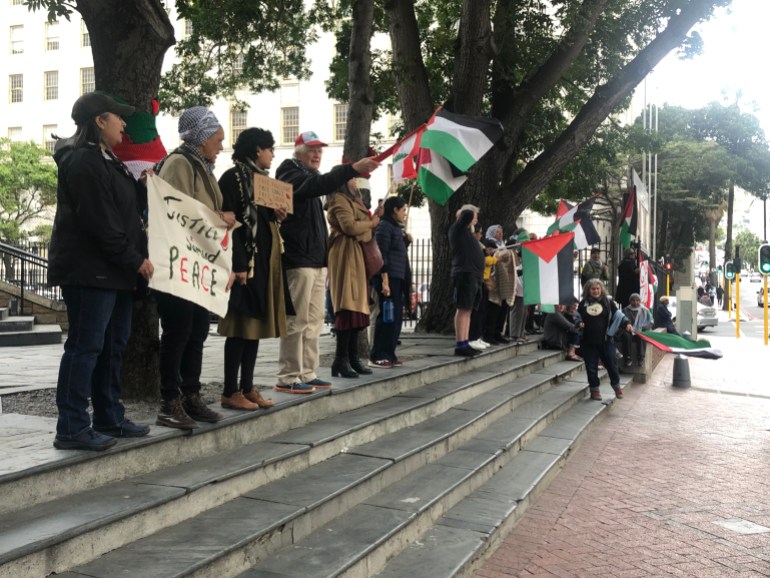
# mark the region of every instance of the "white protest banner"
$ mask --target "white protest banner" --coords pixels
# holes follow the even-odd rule
[[[198,201],[178,191],[158,176],[149,175],[147,179],[148,197],[148,223],[149,257],[155,269],[150,285],[153,289],[174,295],[197,304],[220,316],[226,315],[229,296],[226,287],[232,268],[232,253],[231,232],[217,214]]]

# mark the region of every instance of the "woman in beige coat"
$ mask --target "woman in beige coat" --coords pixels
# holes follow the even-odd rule
[[[379,217],[370,215],[359,195],[355,177],[330,196],[327,207],[327,217],[331,230],[329,242],[328,265],[329,287],[335,315],[334,325],[337,339],[335,358],[331,370],[332,376],[354,378],[372,372],[361,363],[357,350],[358,332],[369,326],[369,291],[361,242],[372,240],[373,230],[379,222]]]

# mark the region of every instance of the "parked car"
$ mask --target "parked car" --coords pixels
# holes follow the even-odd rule
[[[698,331],[702,331],[708,327],[716,327],[718,323],[717,311],[715,307],[698,302],[697,305],[697,327]],[[676,321],[677,307],[677,298],[674,296],[669,296],[669,311],[671,312],[673,320]]]
[[[761,282],[761,274],[758,272],[754,272],[750,274],[750,282],[752,283],[756,283]]]

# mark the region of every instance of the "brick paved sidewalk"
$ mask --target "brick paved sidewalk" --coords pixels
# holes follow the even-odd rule
[[[749,397],[693,388],[683,390],[670,387],[674,356],[666,356],[648,385],[635,384],[590,433],[554,481],[477,573],[476,578],[529,577],[593,577],[686,576],[699,577],[770,576],[770,398],[750,395],[768,382],[757,357],[753,357],[754,383],[745,384]],[[689,360],[693,385],[707,381],[728,383],[736,394],[740,387],[729,377],[738,360],[726,357],[719,361]]]

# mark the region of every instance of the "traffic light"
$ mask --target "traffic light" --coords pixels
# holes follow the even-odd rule
[[[724,275],[726,279],[731,280],[735,278],[736,274],[734,264],[732,260],[726,260],[724,266]]]
[[[672,263],[670,257],[666,256],[664,260],[664,268],[667,273],[667,274],[672,272]]]
[[[759,272],[764,276],[770,275],[770,244],[765,243],[759,246],[758,252]]]

